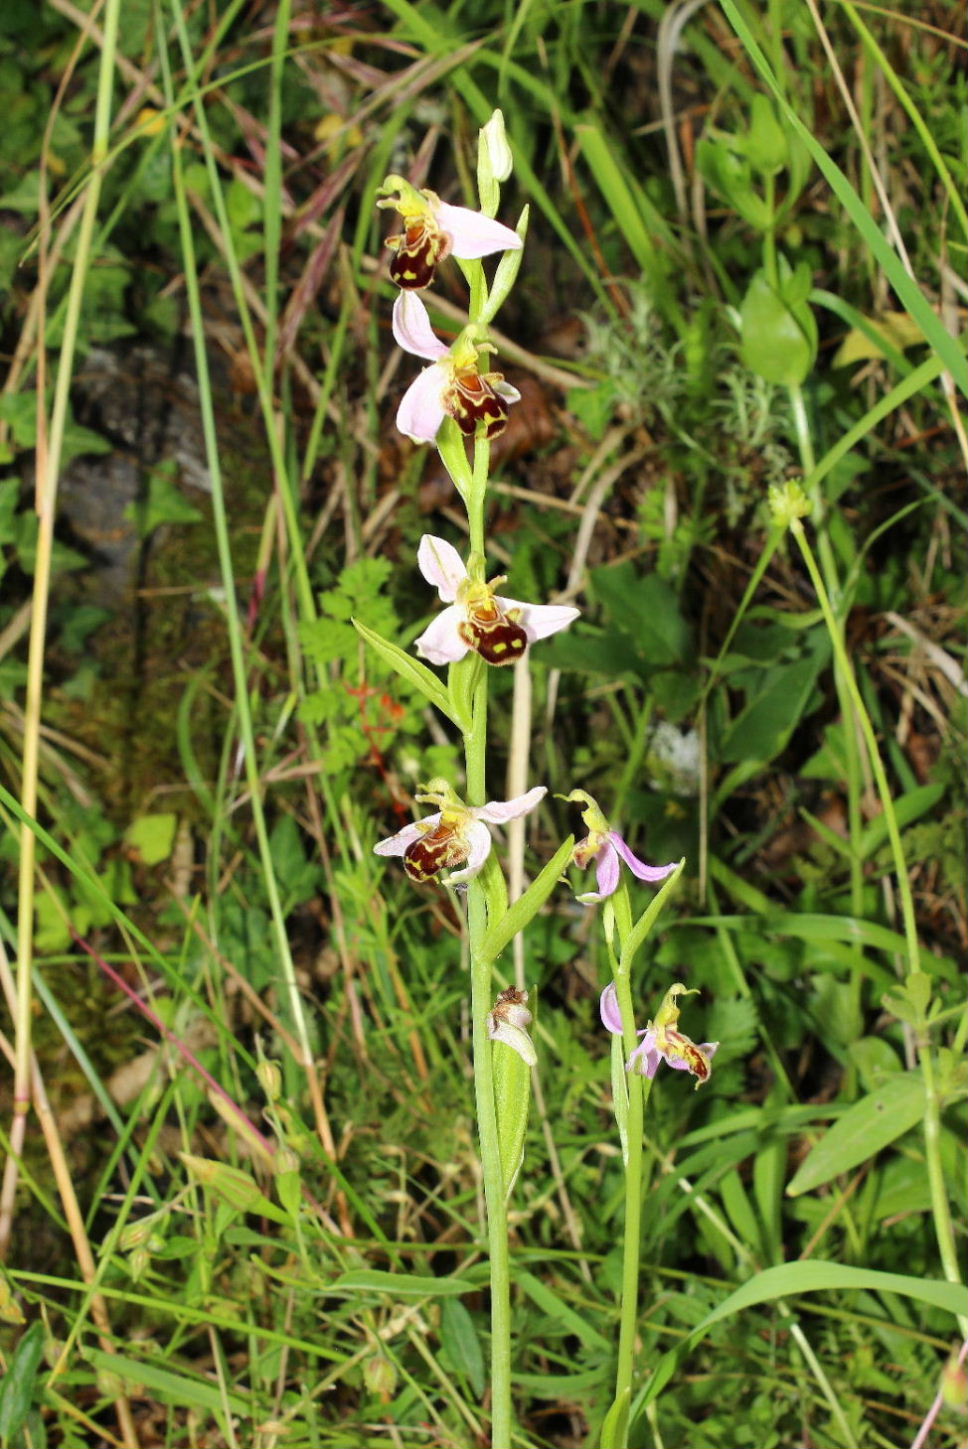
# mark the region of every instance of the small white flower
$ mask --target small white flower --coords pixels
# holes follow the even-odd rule
[[[441,601],[448,605],[415,642],[418,653],[435,665],[457,662],[472,648],[490,664],[501,665],[512,663],[525,652],[528,645],[568,627],[580,614],[576,608],[560,605],[533,605],[496,595],[493,588],[504,580],[497,577],[489,583],[471,578],[456,549],[445,540],[424,534],[418,548],[418,564],[423,577],[437,589]]]
[[[464,862],[465,868],[446,877],[441,883],[451,887],[464,885],[480,872],[491,850],[492,840],[488,824],[501,824],[524,815],[534,809],[547,792],[545,787],[536,787],[513,800],[489,802],[479,807],[467,807],[444,780],[434,780],[414,798],[420,803],[432,803],[439,807],[434,813],[405,827],[394,835],[378,843],[373,849],[378,855],[402,857],[405,870],[413,881],[422,882],[437,878],[441,871]]]
[[[413,292],[401,291],[395,300],[392,317],[393,337],[403,350],[432,362],[411,384],[400,403],[395,421],[398,429],[417,443],[433,443],[446,416],[451,416],[464,435],[472,437],[481,424],[488,440],[499,436],[507,424],[510,403],[518,401],[521,394],[497,372],[479,372],[479,354],[494,350],[490,343],[474,341],[475,328],[466,328],[449,348],[434,334],[424,302]]]
[[[433,191],[417,189],[399,175],[389,175],[379,190],[378,207],[390,207],[398,211],[404,222],[404,233],[387,238],[387,245],[393,252],[389,268],[391,278],[400,288],[418,290],[428,287],[433,281],[437,264],[449,254],[464,260],[478,259],[499,251],[520,250],[523,244],[521,238],[509,227],[470,209],[442,202]]]

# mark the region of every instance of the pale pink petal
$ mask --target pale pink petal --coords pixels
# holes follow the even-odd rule
[[[676,869],[678,862],[662,866],[649,866],[634,855],[621,836],[616,831],[610,831],[607,838],[632,872],[638,879],[654,883],[663,880]]]
[[[394,835],[377,843],[374,847],[374,852],[382,856],[403,856],[408,847],[439,822],[442,815],[438,812],[419,821],[408,825]]]
[[[520,392],[511,384],[502,379],[493,383],[494,391],[502,397],[509,403],[513,403],[519,401],[521,397]]]
[[[519,817],[534,809],[547,792],[546,787],[535,787],[524,794],[511,800],[502,802],[489,802],[483,806],[473,808],[471,812],[478,820],[499,824]]]
[[[555,605],[533,605],[506,598],[498,598],[497,602],[506,611],[513,608],[521,610],[521,622],[531,642],[545,638],[569,626],[579,616],[580,610],[569,606]]]
[[[488,1017],[488,1032],[491,1039],[503,1042],[517,1052],[529,1067],[536,1065],[537,1057],[532,1041],[525,1030],[509,1022],[496,1018],[493,1012]]]
[[[623,1031],[622,1019],[617,996],[617,989],[613,980],[606,987],[603,991],[600,998],[600,1014],[603,1025],[614,1035],[621,1035]]]
[[[445,886],[457,886],[474,878],[480,871],[491,850],[492,840],[487,827],[478,820],[472,820],[463,829],[462,837],[469,845],[466,867],[446,877],[442,882]]]
[[[470,209],[441,202],[433,204],[434,215],[440,229],[450,237],[453,255],[461,259],[476,259],[495,252],[520,249],[523,244],[521,238],[507,226]]]
[[[655,1033],[651,1030],[647,1030],[642,1040],[632,1053],[626,1063],[626,1071],[634,1071],[649,1078],[654,1077],[661,1059],[655,1043]]]
[[[394,304],[392,314],[392,330],[395,341],[405,352],[436,362],[450,350],[434,333],[425,304],[416,292],[409,290],[400,290]]]
[[[596,859],[596,876],[599,900],[608,897],[615,892],[618,884],[620,871],[618,858],[609,838],[603,844]]]
[[[455,547],[445,540],[429,535],[422,535],[418,550],[418,566],[425,580],[437,588],[440,599],[446,603],[452,603],[456,597],[460,584],[467,579],[467,570]]]
[[[415,641],[416,653],[437,666],[455,662],[464,657],[468,651],[468,645],[461,639],[456,626],[465,616],[465,610],[460,606],[455,604],[442,611]]]
[[[399,406],[396,417],[396,427],[416,443],[433,443],[446,414],[442,399],[449,380],[448,370],[439,363],[435,363],[421,372],[407,390]]]

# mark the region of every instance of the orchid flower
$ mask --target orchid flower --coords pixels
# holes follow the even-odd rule
[[[404,351],[432,361],[408,387],[397,411],[396,422],[398,429],[417,443],[433,443],[445,416],[451,416],[463,434],[471,438],[481,423],[489,440],[499,436],[508,423],[509,404],[520,399],[520,393],[497,372],[478,371],[479,354],[496,350],[487,341],[475,341],[479,330],[472,325],[462,331],[449,349],[433,332],[426,307],[414,293],[401,292],[394,303],[392,322],[393,337]]]
[[[478,259],[495,252],[521,249],[523,240],[511,228],[471,209],[445,203],[432,191],[418,189],[398,175],[390,174],[379,191],[378,207],[396,209],[403,219],[404,232],[387,238],[386,244],[393,253],[389,266],[390,278],[402,289],[422,290],[432,284],[437,264],[450,254],[461,260]]]
[[[709,1079],[712,1058],[718,1048],[719,1042],[697,1044],[676,1028],[680,1012],[677,1001],[680,996],[695,993],[695,989],[689,990],[677,982],[667,991],[656,1017],[645,1030],[635,1033],[642,1039],[626,1063],[626,1069],[653,1079],[661,1060],[673,1069],[687,1071],[696,1077],[696,1088]],[[623,1035],[623,1028],[615,983],[611,982],[603,991],[600,1000],[600,1013],[603,1024],[614,1035]]]
[[[496,595],[493,589],[505,581],[503,575],[485,583],[482,574],[483,561],[472,559],[475,572],[470,575],[454,546],[442,539],[424,534],[418,548],[418,564],[423,577],[438,590],[440,600],[448,605],[415,642],[418,653],[435,665],[457,662],[472,648],[490,664],[506,665],[521,657],[530,643],[566,628],[579,616],[577,608],[558,605],[532,605]]]
[[[585,839],[576,843],[571,861],[583,870],[595,861],[598,890],[576,896],[578,901],[585,904],[595,904],[612,895],[618,887],[621,859],[638,879],[654,884],[663,880],[671,874],[678,862],[660,866],[650,866],[638,858],[630,849],[621,835],[611,829],[596,801],[585,791],[577,789],[563,798],[570,802],[585,803],[582,818],[589,832]]]
[[[528,992],[510,986],[499,994],[493,1010],[488,1014],[487,1021],[488,1034],[491,1039],[503,1042],[517,1052],[528,1066],[534,1066],[538,1060],[535,1049],[527,1030],[533,1016],[527,1008]]]
[[[417,883],[436,879],[441,871],[465,862],[465,868],[446,877],[441,883],[451,887],[463,886],[480,872],[490,852],[492,841],[487,824],[501,824],[519,817],[534,809],[546,793],[545,787],[536,787],[512,800],[490,802],[478,807],[467,807],[444,780],[434,779],[415,798],[418,803],[430,803],[438,807],[436,811],[377,844],[373,849],[378,855],[402,857],[406,874]]]

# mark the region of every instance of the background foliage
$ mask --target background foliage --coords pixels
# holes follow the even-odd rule
[[[4,788],[0,936],[13,1042],[22,784],[39,551],[33,480],[44,473],[58,388],[67,405],[43,672],[35,903],[34,1115],[19,1148],[9,1086],[0,1097],[7,1148],[0,1444],[285,1445],[485,1442],[486,1298],[459,913],[440,889],[418,890],[372,855],[372,843],[407,821],[418,782],[458,771],[454,740],[413,691],[358,642],[351,616],[408,646],[435,607],[414,566],[422,532],[462,538],[445,474],[392,427],[408,371],[392,348],[375,188],[391,170],[467,202],[477,129],[500,104],[516,151],[506,220],[533,205],[521,280],[501,318],[500,363],[524,396],[496,453],[489,533],[511,597],[574,599],[582,623],[534,652],[530,732],[512,730],[512,672],[496,675],[489,788],[500,799],[512,768],[550,787],[526,856],[533,874],[577,821],[553,792],[590,789],[653,862],[688,856],[687,877],[635,989],[644,1018],[672,979],[701,989],[690,1033],[723,1043],[702,1093],[659,1080],[650,1111],[636,1444],[892,1446],[915,1438],[954,1338],[952,1312],[909,1286],[942,1279],[921,1124],[927,1109],[914,1046],[928,1036],[937,1070],[941,1158],[956,1224],[965,1220],[965,560],[963,380],[966,43],[962,7],[940,0],[908,12],[850,5],[602,3],[308,5],[126,1],[113,67],[111,127],[92,242],[82,228],[106,16],[82,4],[7,0],[0,16],[0,326],[6,373],[0,404],[0,766]],[[562,888],[528,934],[522,971],[538,1003],[540,1090],[514,1204],[516,1380],[523,1444],[596,1444],[611,1382],[623,1188],[597,997],[606,976],[593,915]],[[822,503],[821,560],[888,776],[916,907],[922,981],[903,987],[905,942],[885,817],[832,660],[830,635],[799,553],[770,528],[768,488],[806,474]],[[772,1294],[692,1333],[760,1270],[786,1266]],[[445,266],[434,293],[440,328],[460,326]],[[946,1407],[931,1443],[958,1444],[964,1419]],[[74,351],[69,288],[84,286]]]

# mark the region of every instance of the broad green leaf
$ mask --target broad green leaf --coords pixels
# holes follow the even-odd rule
[[[140,539],[145,540],[160,526],[167,524],[194,524],[202,521],[204,515],[184,497],[170,469],[163,464],[151,471],[148,482],[147,497],[143,502],[129,505],[123,510],[123,517],[135,525]]]
[[[793,1197],[814,1189],[866,1161],[922,1121],[925,1108],[925,1089],[921,1073],[904,1071],[894,1075],[880,1087],[851,1106],[828,1130],[809,1154],[787,1187],[787,1195]]]
[[[800,386],[814,366],[818,342],[817,323],[808,302],[796,302],[786,293],[794,277],[780,281],[779,287],[772,284],[761,269],[753,277],[740,307],[741,355],[746,367],[769,382],[789,386]]]
[[[7,1362],[7,1369],[0,1386],[0,1442],[12,1449],[21,1443],[19,1435],[34,1401],[37,1372],[43,1356],[45,1330],[42,1322],[36,1321],[24,1332]]]
[[[550,895],[569,862],[574,846],[574,836],[569,836],[520,898],[510,906],[505,916],[489,925],[480,949],[480,956],[483,961],[490,963],[496,959],[518,932],[524,929],[537,913]]]
[[[144,865],[154,865],[169,858],[173,848],[177,824],[177,815],[169,812],[140,816],[125,830],[124,841],[126,846]]]
[[[409,1297],[428,1297],[459,1296],[478,1289],[478,1284],[465,1278],[420,1276],[373,1269],[359,1269],[342,1274],[326,1285],[326,1292],[352,1295],[360,1293],[388,1294],[392,1298]]]
[[[656,574],[642,575],[630,562],[595,569],[591,576],[594,592],[612,622],[633,638],[636,655],[655,668],[690,662],[694,646],[692,629],[682,616],[675,590]]]
[[[355,618],[351,622],[362,638],[403,678],[420,690],[424,697],[448,718],[465,734],[470,728],[470,720],[461,719],[455,712],[448,692],[439,679],[426,665]]]
[[[484,1358],[479,1336],[473,1318],[463,1303],[458,1298],[446,1298],[442,1304],[441,1321],[441,1344],[452,1367],[467,1377],[474,1393],[479,1399],[483,1397],[486,1386]]]
[[[529,1272],[518,1270],[515,1274],[515,1285],[524,1291],[534,1304],[565,1332],[574,1334],[586,1349],[609,1352],[614,1348],[612,1341],[592,1326],[586,1314],[578,1312],[567,1304],[560,1296]]]
[[[683,1345],[665,1354],[659,1361],[644,1397],[644,1403],[652,1402],[677,1372],[686,1356],[715,1324],[757,1304],[814,1291],[846,1292],[851,1290],[897,1294],[926,1304],[956,1317],[968,1316],[968,1290],[963,1285],[827,1262],[806,1260],[768,1268],[752,1278],[733,1293],[689,1334]]]
[[[125,1358],[99,1349],[89,1349],[85,1355],[98,1374],[114,1374],[128,1383],[142,1386],[160,1399],[184,1407],[193,1407],[213,1412],[219,1411],[227,1406],[232,1413],[241,1416],[248,1421],[252,1406],[248,1397],[230,1389],[223,1391],[221,1387],[183,1374],[177,1374],[158,1367],[148,1361]]]
[[[725,763],[753,760],[765,763],[775,758],[785,747],[794,729],[802,719],[814,690],[818,675],[825,662],[826,650],[818,650],[810,656],[770,670],[765,676],[762,689],[754,695],[726,730],[718,754]]]

